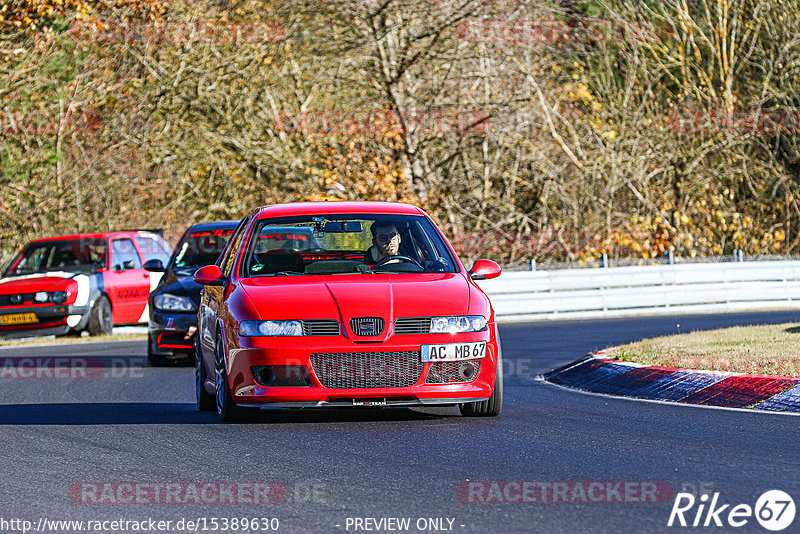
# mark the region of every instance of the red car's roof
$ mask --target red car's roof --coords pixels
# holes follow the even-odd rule
[[[75,234],[49,237],[45,238],[40,238],[29,242],[34,243],[51,241],[62,240],[96,239],[103,239],[114,236],[131,236],[149,232],[141,231],[112,231],[110,232]]]
[[[390,202],[344,201],[324,201],[322,202],[305,202],[269,205],[259,208],[258,218],[282,216],[325,214],[385,214],[408,215],[421,215],[425,213],[419,208],[410,204]]]

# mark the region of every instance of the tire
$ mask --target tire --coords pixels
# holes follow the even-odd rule
[[[195,362],[196,402],[199,411],[210,411],[214,410],[216,405],[215,396],[207,392],[204,385],[207,376],[200,349],[199,342],[199,335],[196,337],[194,353]]]
[[[232,399],[229,387],[227,373],[223,355],[222,339],[221,336],[217,338],[215,353],[215,391],[216,389],[215,402],[218,415],[221,421],[228,422],[241,421],[246,414],[246,409],[235,404]]]
[[[153,341],[149,333],[148,335],[147,350],[147,356],[148,364],[152,367],[165,367],[170,363],[166,357],[153,353],[152,348]]]
[[[113,323],[111,304],[107,296],[103,295],[98,298],[90,312],[87,325],[87,329],[90,335],[94,336],[103,335],[109,335],[112,333]]]
[[[498,351],[497,366],[495,384],[491,397],[484,401],[469,403],[463,403],[459,405],[459,409],[462,416],[469,417],[493,417],[499,415],[502,409],[503,395],[503,380],[502,351],[498,339]]]

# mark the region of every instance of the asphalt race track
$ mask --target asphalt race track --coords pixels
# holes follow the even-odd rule
[[[205,519],[208,529],[212,518],[278,518],[281,532],[364,532],[366,527],[389,531],[397,524],[364,522],[365,518],[409,518],[411,532],[451,528],[455,532],[639,532],[729,531],[733,528],[666,527],[675,493],[655,504],[636,502],[636,494],[619,502],[470,502],[468,494],[456,492],[468,482],[479,483],[476,500],[490,495],[491,486],[516,489],[504,482],[568,483],[571,492],[579,482],[585,490],[592,482],[652,482],[675,491],[685,488],[694,494],[719,492],[719,503],[755,505],[757,497],[771,488],[786,491],[800,504],[800,418],[794,416],[642,402],[568,391],[536,379],[540,374],[600,348],[651,336],[736,325],[800,321],[800,311],[507,324],[501,327],[506,372],[504,411],[496,419],[464,419],[455,409],[322,411],[264,411],[248,424],[219,424],[215,416],[194,409],[193,368],[147,368],[144,342],[93,343],[0,350],[5,373],[0,396],[1,519],[50,520],[156,520]],[[141,503],[109,503],[109,499],[130,500],[132,484],[207,483],[230,483],[275,483],[274,503],[248,504],[254,492],[234,496],[235,503],[216,504],[213,498],[180,504],[147,497]],[[8,374],[7,358],[65,357],[83,367],[79,378],[69,379],[46,376],[16,379]],[[91,504],[94,488],[112,488],[102,504]],[[753,518],[736,532],[767,532]],[[800,531],[799,518],[785,532]],[[5,525],[0,532],[16,531]]]

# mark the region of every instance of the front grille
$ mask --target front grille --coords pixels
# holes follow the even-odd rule
[[[346,353],[315,353],[310,356],[312,367],[316,375],[324,387],[337,389],[354,388],[406,387],[415,384],[421,375],[424,366],[419,351],[394,351],[390,352]]]
[[[395,334],[401,335],[412,334],[426,334],[430,333],[431,327],[431,317],[414,317],[412,318],[399,318],[395,320]]]
[[[25,303],[33,303],[34,299],[35,293],[25,293],[27,294],[9,295],[0,295],[0,306],[6,306],[17,305]],[[49,299],[47,302],[49,303]]]
[[[361,336],[375,336],[380,335],[384,327],[384,319],[380,317],[361,317],[359,318],[352,318],[350,321],[351,328],[354,334]]]
[[[340,336],[340,324],[335,320],[302,320],[303,335],[308,336]]]
[[[463,383],[474,381],[480,372],[481,360],[470,360],[461,362],[441,362],[433,363],[430,368],[426,380],[426,384]]]

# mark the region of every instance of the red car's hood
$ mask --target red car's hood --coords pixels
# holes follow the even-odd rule
[[[334,319],[346,321],[354,317],[381,317],[388,321],[401,317],[448,315],[462,315],[467,313],[469,302],[469,285],[462,274],[418,274],[385,274],[261,277],[242,280],[242,287],[251,299],[263,319]]]
[[[33,293],[39,291],[46,291],[63,290],[69,285],[68,281],[76,275],[76,273],[62,272],[51,272],[47,273],[15,276],[0,278],[0,294],[10,294]]]

